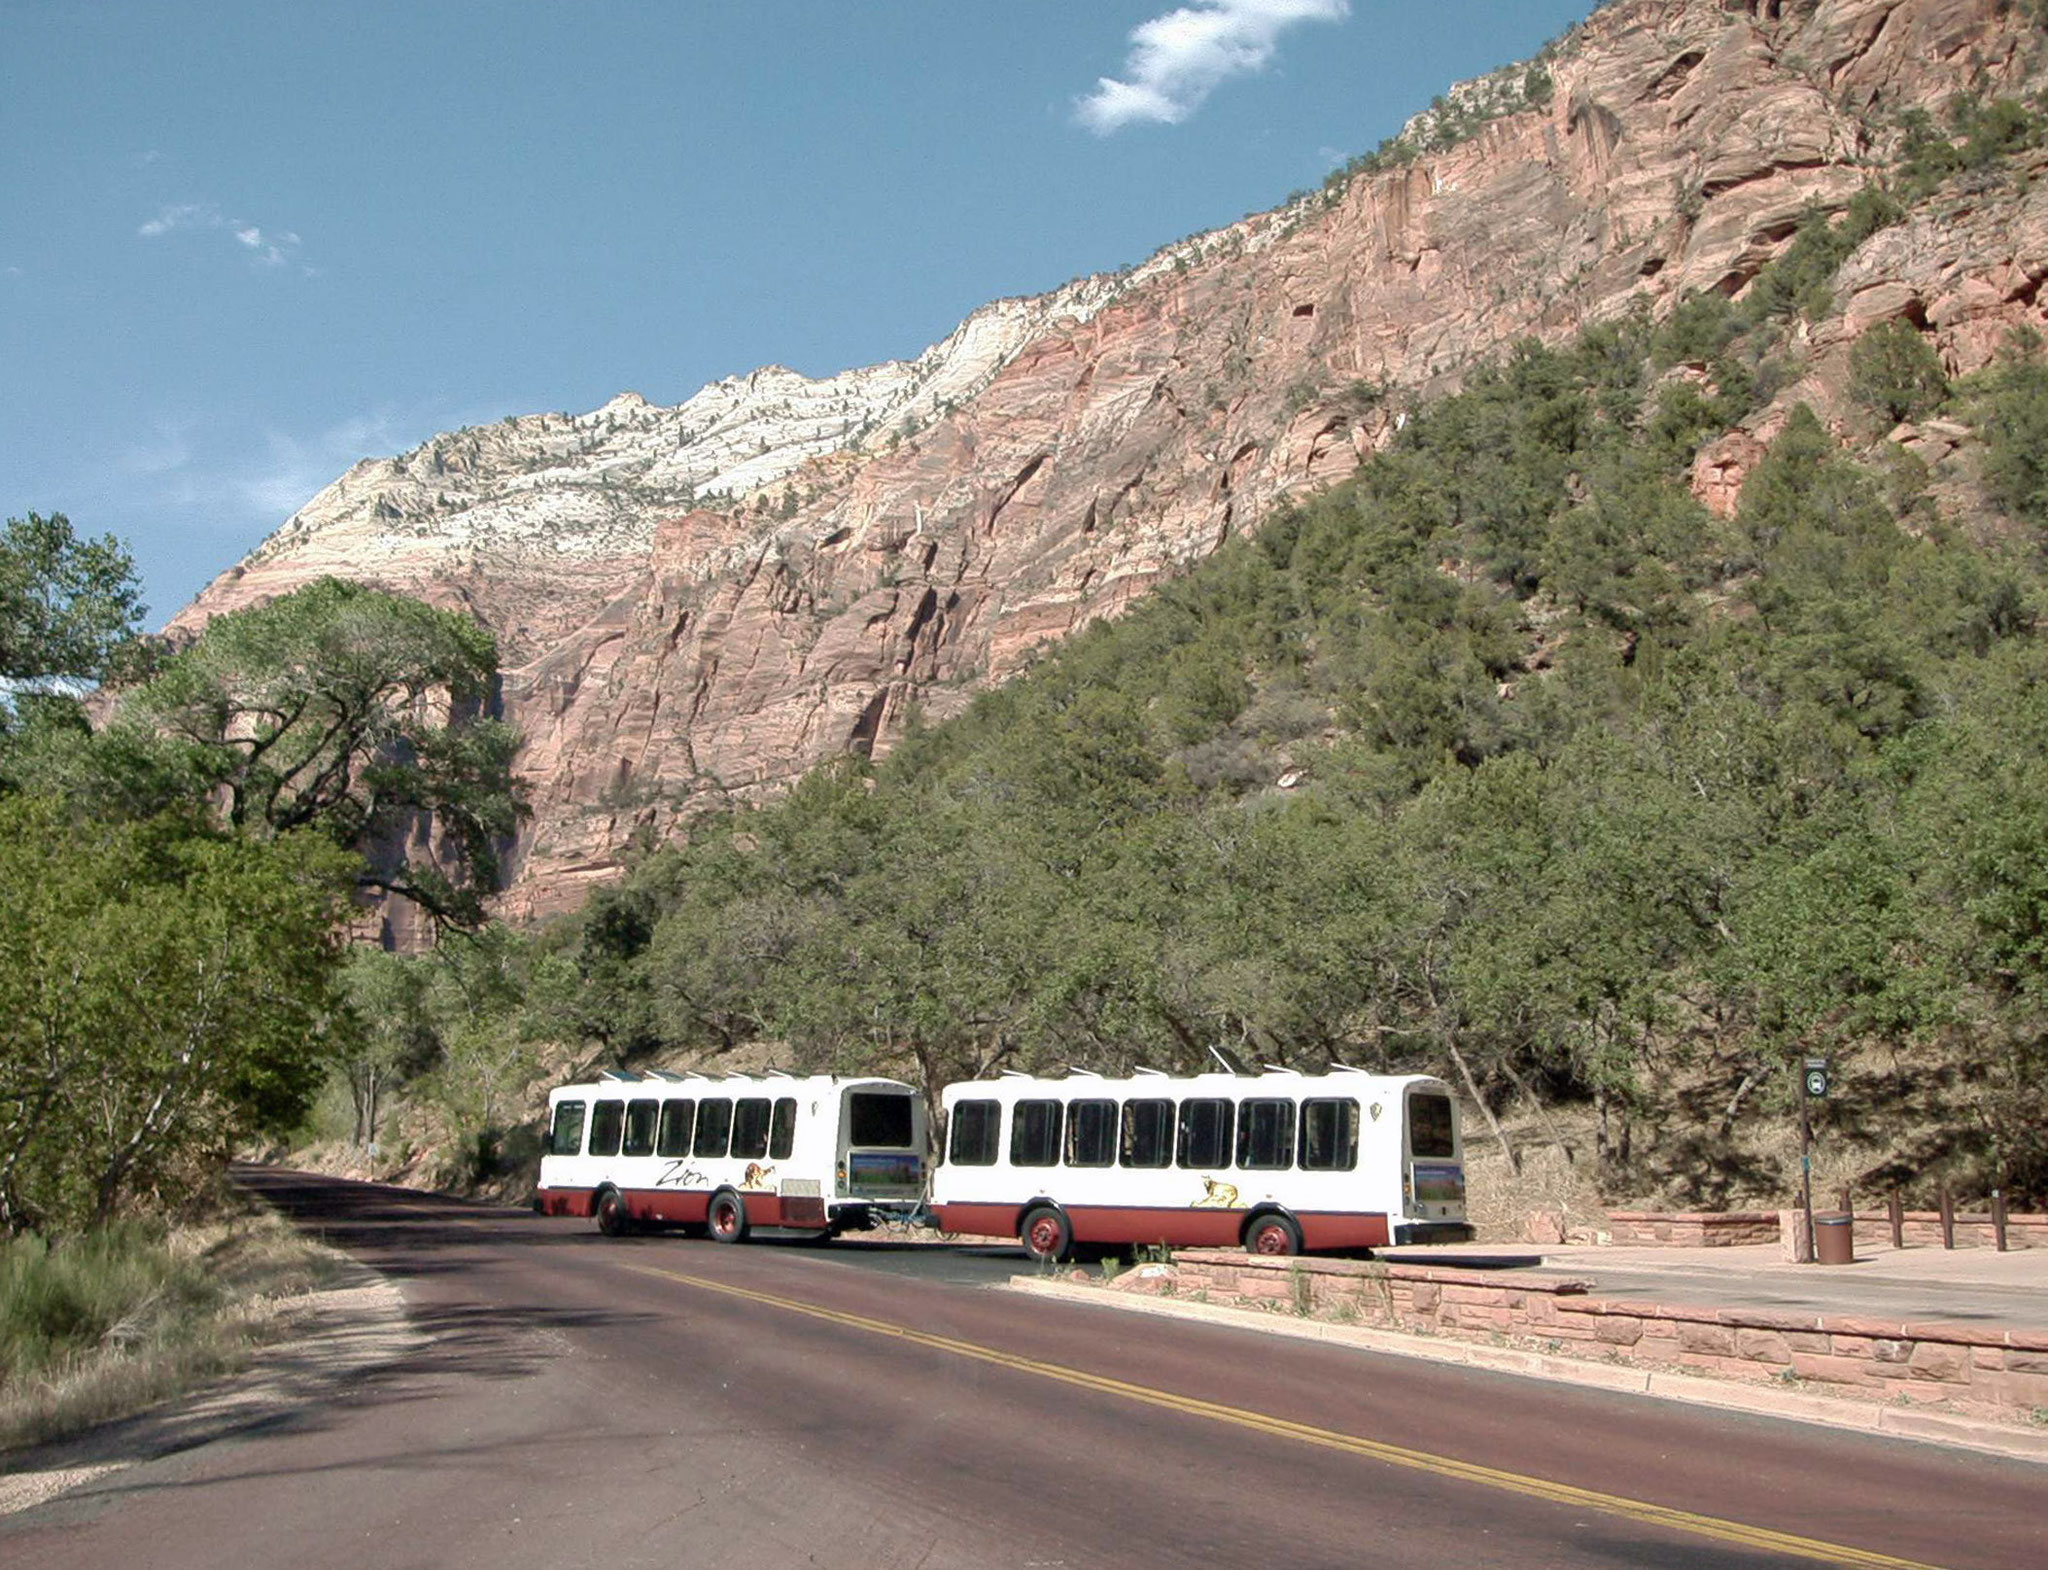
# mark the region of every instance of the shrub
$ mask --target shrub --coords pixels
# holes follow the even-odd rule
[[[1987,378],[1978,424],[1986,444],[1984,480],[1994,502],[2009,516],[2037,527],[2048,527],[2048,359],[2043,358],[2039,337],[2030,334],[2016,337],[2010,352]]]
[[[1852,397],[1895,423],[1919,417],[1939,407],[1948,395],[1949,383],[1936,352],[1910,323],[1896,318],[1869,329],[1855,342],[1850,355]]]
[[[108,1344],[131,1344],[149,1337],[155,1326],[181,1307],[205,1306],[217,1293],[197,1261],[173,1256],[160,1230],[129,1222],[94,1231],[54,1245],[31,1233],[0,1244],[0,1364],[11,1383],[28,1380]]]

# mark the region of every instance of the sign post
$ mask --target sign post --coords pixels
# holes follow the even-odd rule
[[[1800,1082],[1799,1104],[1802,1160],[1801,1203],[1805,1221],[1805,1243],[1800,1263],[1817,1263],[1817,1240],[1811,1190],[1813,1133],[1810,1108],[1812,1100],[1825,1100],[1830,1088],[1828,1065],[1826,1058],[1806,1058]]]

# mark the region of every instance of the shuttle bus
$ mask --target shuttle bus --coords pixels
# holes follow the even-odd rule
[[[705,1230],[719,1242],[738,1243],[756,1226],[805,1229],[822,1236],[865,1225],[877,1211],[911,1216],[921,1208],[926,1184],[927,1120],[922,1100],[912,1086],[886,1078],[706,1076],[608,1071],[598,1081],[561,1087],[550,1094],[549,1121],[533,1208],[544,1214],[594,1217],[600,1231],[615,1236],[646,1224]]]
[[[1243,1246],[1254,1253],[1278,1255],[1469,1239],[1459,1118],[1449,1087],[1429,1076],[1384,1077],[1341,1067],[1315,1076],[1286,1071],[1170,1077],[1150,1070],[1114,1080],[1080,1071],[1055,1080],[1018,1074],[946,1087],[942,1094],[947,1149],[933,1179],[932,1212],[944,1231],[1019,1237],[1029,1254],[1046,1261],[1064,1258],[1075,1245]]]

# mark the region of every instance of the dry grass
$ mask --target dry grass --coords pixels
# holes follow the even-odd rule
[[[291,1334],[312,1292],[336,1278],[341,1258],[307,1241],[282,1220],[245,1202],[220,1217],[163,1231],[129,1226],[94,1240],[44,1249],[37,1239],[18,1239],[0,1248],[0,1316],[6,1365],[0,1371],[0,1450],[41,1443],[153,1406],[246,1365],[256,1348]]]

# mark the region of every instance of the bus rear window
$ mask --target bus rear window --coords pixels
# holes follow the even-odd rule
[[[1455,1155],[1452,1108],[1448,1096],[1432,1092],[1418,1092],[1408,1097],[1410,1155],[1420,1158],[1448,1158]]]
[[[546,1153],[557,1156],[572,1156],[580,1154],[587,1104],[581,1101],[564,1101],[557,1104]]]
[[[908,1095],[856,1092],[849,1097],[850,1111],[849,1143],[858,1147],[911,1148],[913,1144],[912,1100]]]
[[[1000,1104],[993,1100],[961,1101],[953,1108],[948,1153],[949,1163],[961,1166],[991,1166],[996,1163],[999,1150]]]

